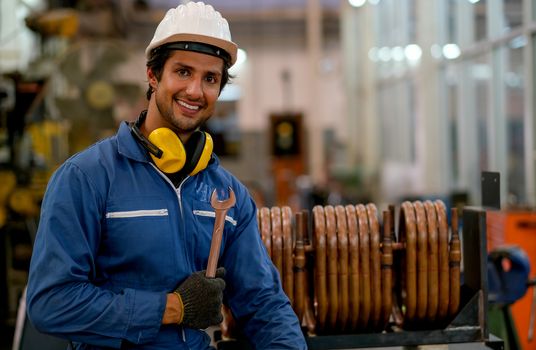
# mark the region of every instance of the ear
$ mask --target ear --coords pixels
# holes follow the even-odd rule
[[[156,76],[154,74],[151,68],[147,67],[147,76],[148,82],[152,89],[155,90],[158,84],[158,80]]]

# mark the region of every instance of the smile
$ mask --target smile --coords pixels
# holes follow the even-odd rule
[[[195,111],[199,110],[200,107],[198,106],[191,105],[180,100],[178,100],[179,105],[183,106],[184,107]]]

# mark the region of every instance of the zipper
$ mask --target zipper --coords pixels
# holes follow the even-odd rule
[[[214,211],[200,210],[193,210],[193,214],[196,215],[206,217],[210,217],[215,218],[216,215]],[[227,215],[226,214],[225,220],[234,226],[238,225],[237,224],[237,221],[233,218]]]
[[[182,218],[184,219],[182,203],[182,196],[181,192],[182,186],[185,182],[186,180],[190,178],[190,176],[189,175],[184,178],[176,189],[177,197],[178,195],[179,204],[181,215]]]
[[[184,178],[176,189],[175,186],[172,182],[156,165],[151,162],[151,165],[160,175],[172,188],[176,194],[179,206],[179,216],[180,214],[179,230],[185,234],[186,230],[184,226],[185,222],[183,210],[182,201],[181,189],[183,185],[191,176],[189,175]],[[187,248],[182,246],[183,253],[186,258],[185,260],[188,262],[190,270],[192,268],[191,261],[189,253]],[[184,237],[185,242],[187,237]],[[180,229],[182,226],[182,230]]]
[[[131,218],[135,217],[158,216],[168,216],[168,210],[166,209],[156,209],[154,210],[142,210],[126,211],[122,211],[112,212],[106,213],[106,218]]]

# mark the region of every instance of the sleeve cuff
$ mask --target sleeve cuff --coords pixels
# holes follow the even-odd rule
[[[131,290],[129,303],[130,309],[128,319],[128,324],[125,331],[125,339],[130,342],[136,344],[142,344],[150,342],[156,338],[160,329],[162,318],[166,303],[166,292],[153,292],[137,290]]]

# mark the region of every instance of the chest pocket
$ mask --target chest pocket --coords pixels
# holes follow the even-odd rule
[[[197,269],[206,269],[214,227],[216,214],[213,208],[206,202],[195,200],[193,204],[192,212],[195,224],[196,233],[193,236],[194,249],[191,250],[195,252],[194,260]],[[220,250],[220,257],[224,253],[226,245],[232,233],[236,229],[237,221],[233,216],[234,210],[232,208],[227,211]]]
[[[176,258],[177,234],[178,230],[165,201],[153,198],[141,198],[118,201],[109,205],[105,216],[106,228],[101,245],[100,266],[106,275],[102,277],[115,282],[121,282],[123,286],[139,287],[143,286],[157,289],[167,286],[166,282],[173,278],[178,263]]]

